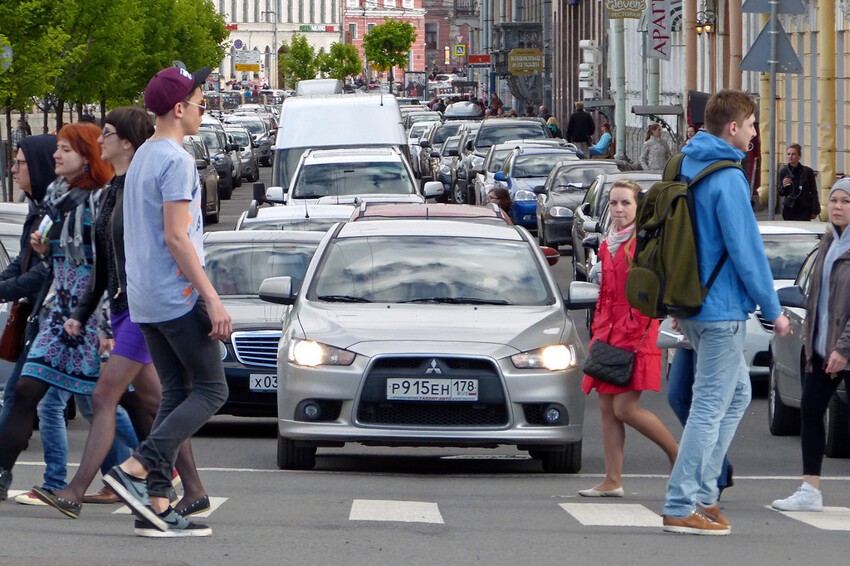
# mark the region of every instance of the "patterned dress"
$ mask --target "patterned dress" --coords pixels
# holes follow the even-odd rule
[[[55,288],[55,299],[49,311],[43,310],[39,324],[39,331],[28,353],[27,361],[22,370],[22,375],[29,376],[77,394],[92,395],[100,371],[99,340],[96,313],[87,320],[80,335],[73,337],[64,331],[63,326],[76,307],[79,298],[85,294],[93,269],[93,253],[91,235],[92,216],[88,199],[85,204],[83,235],[85,261],[77,266],[67,258],[59,242],[62,225],[55,222],[49,233]]]

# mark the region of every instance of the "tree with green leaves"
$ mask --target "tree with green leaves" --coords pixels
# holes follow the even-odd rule
[[[383,71],[389,71],[390,92],[393,92],[393,67],[403,67],[407,65],[409,52],[417,36],[415,28],[411,23],[384,17],[385,23],[377,25],[364,35],[363,41],[365,57],[376,68]]]
[[[294,34],[289,44],[283,43],[279,60],[280,71],[286,85],[292,87],[300,80],[315,79],[318,72],[318,64],[315,50],[308,42],[305,36],[300,34]]]
[[[319,69],[323,75],[343,81],[350,76],[356,75],[362,72],[363,66],[357,48],[351,44],[333,43],[326,54],[322,49],[317,57]]]

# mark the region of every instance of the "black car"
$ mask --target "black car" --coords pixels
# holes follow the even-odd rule
[[[234,166],[230,152],[236,147],[227,142],[226,135],[223,130],[202,125],[199,130],[198,134],[203,140],[209,151],[211,160],[219,176],[219,195],[222,200],[229,200],[235,187],[233,170],[234,172]]]
[[[195,160],[203,191],[202,192],[201,205],[204,212],[204,224],[214,224],[218,223],[220,216],[219,177],[217,172],[211,165],[211,159],[206,146],[202,138],[198,136],[184,136],[183,147]]]

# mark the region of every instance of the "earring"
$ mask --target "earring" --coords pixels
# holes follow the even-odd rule
[[[89,167],[87,163],[85,163],[82,168],[83,172],[87,173],[90,171]]]

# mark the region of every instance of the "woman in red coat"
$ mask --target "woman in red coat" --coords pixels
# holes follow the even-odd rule
[[[661,378],[660,351],[656,345],[658,334],[658,321],[644,316],[630,306],[625,295],[626,279],[633,259],[635,241],[634,236],[638,197],[641,189],[636,183],[627,180],[614,182],[609,194],[611,226],[599,251],[601,267],[601,283],[592,331],[593,340],[602,340],[612,345],[636,352],[631,382],[624,388],[608,384],[586,375],[581,388],[587,394],[595,388],[599,396],[606,475],[604,480],[594,488],[578,491],[579,495],[587,497],[622,497],[624,493],[621,481],[626,423],[660,446],[667,455],[672,466],[677,456],[678,444],[657,416],[637,404],[643,390],[659,391]]]

